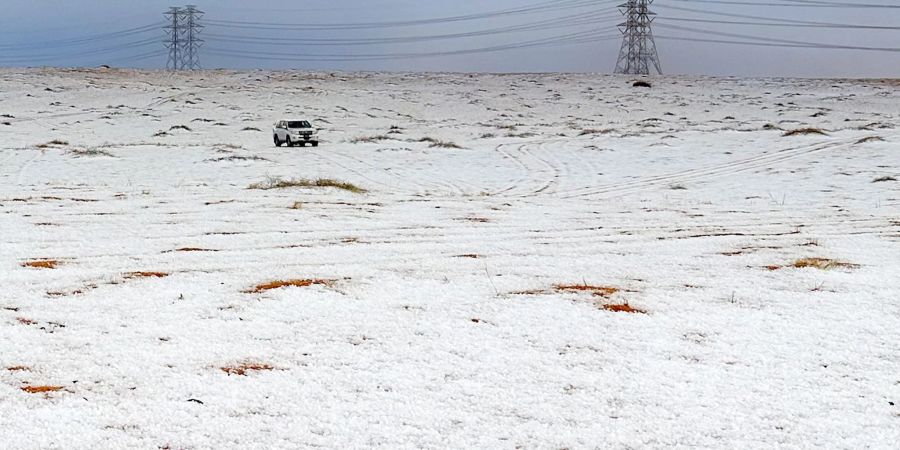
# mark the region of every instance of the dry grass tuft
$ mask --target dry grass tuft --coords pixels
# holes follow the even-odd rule
[[[784,133],[783,136],[786,137],[798,135],[811,135],[809,134],[826,135],[827,137],[827,133],[823,130],[818,128],[806,127],[808,128],[802,128],[798,129],[790,130]]]
[[[247,189],[257,189],[261,190],[280,189],[296,187],[306,188],[321,187],[331,187],[355,193],[364,193],[368,191],[351,183],[328,178],[310,179],[291,179],[287,180],[277,177],[268,177],[265,181],[258,183],[251,184]]]
[[[34,325],[39,323],[35,321],[27,318],[21,317],[17,317],[16,320],[19,323],[25,325]]]
[[[64,140],[56,139],[55,139],[48,142],[41,144],[39,144],[35,147],[42,149],[48,148],[54,146],[68,146],[69,142]]]
[[[298,210],[303,208],[303,203],[300,201],[295,201],[290,208],[291,209]]]
[[[431,143],[429,147],[432,148],[438,148],[459,149],[464,148],[457,144],[452,142],[438,140]]]
[[[93,148],[89,149],[72,149],[67,152],[78,157],[101,156],[110,157],[114,157],[113,154],[104,150]]]
[[[884,139],[878,136],[871,136],[860,139],[855,143],[857,144],[862,144],[870,142],[884,142]]]
[[[826,258],[812,257],[814,258],[803,258],[795,261],[790,265],[795,268],[816,268],[822,270],[841,268],[851,269],[860,267],[858,265]]]
[[[42,385],[34,385],[36,386],[29,385],[21,388],[21,390],[31,394],[42,393],[47,393],[60,391],[64,388],[62,386]]]
[[[6,370],[12,372],[28,371],[32,370],[29,367],[20,365],[19,366],[15,366],[7,367]]]
[[[873,180],[873,183],[886,182],[893,181],[897,181],[897,179],[891,176],[883,176],[885,177],[880,177]]]
[[[579,132],[578,136],[582,136],[598,134],[607,134],[615,132],[615,130],[611,129],[592,129],[588,128],[590,129],[584,129]]]
[[[179,248],[174,251],[176,252],[216,252],[219,250],[201,248],[191,247],[182,247],[184,248]]]
[[[642,314],[646,314],[646,311],[641,309],[635,308],[626,303],[621,305],[611,304],[605,304],[600,307],[608,311],[615,312],[635,313]]]
[[[168,276],[169,274],[165,272],[147,271],[137,271],[135,272],[130,272],[125,274],[124,276],[126,279],[141,278],[163,278]]]
[[[257,285],[252,289],[244,292],[249,293],[262,293],[271,290],[287,287],[307,287],[315,285],[320,285],[328,287],[334,286],[335,280],[317,279],[294,279],[292,280],[277,280],[264,283]]]
[[[464,258],[477,259],[481,257],[477,254],[461,254],[459,255],[455,255],[455,257],[460,258]]]
[[[349,142],[354,144],[365,143],[377,143],[381,141],[393,139],[389,136],[385,135],[376,135],[374,136],[364,136],[356,137],[352,138]]]
[[[219,369],[230,375],[246,376],[247,372],[270,371],[274,369],[274,367],[268,364],[260,363],[242,363],[235,366],[226,366]]]
[[[56,260],[31,260],[33,261],[28,261],[21,264],[22,267],[26,267],[46,269],[54,269],[61,263]]]
[[[555,285],[554,288],[559,292],[587,292],[593,295],[605,298],[609,298],[613,295],[621,291],[619,288],[607,286],[595,286],[582,284],[580,285]]]

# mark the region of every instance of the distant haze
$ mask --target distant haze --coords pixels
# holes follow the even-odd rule
[[[165,67],[166,55],[157,55],[133,62],[125,62],[129,56],[163,50],[164,31],[60,46],[65,40],[139,27],[163,20],[162,13],[173,5],[184,6],[179,2],[148,0],[4,0],[0,18],[0,66],[95,66],[104,64],[151,68]],[[591,29],[592,25],[403,44],[396,43],[359,46],[249,45],[242,43],[207,42],[200,55],[203,68],[281,68],[353,70],[497,72],[612,72],[621,42],[620,38],[554,47],[521,48],[502,52],[392,60],[291,62],[278,60],[253,60],[236,56],[214,55],[204,50],[219,48],[249,52],[320,54],[379,54],[441,52],[504,45]],[[692,74],[758,76],[838,77],[900,77],[900,53],[847,50],[745,46],[679,41],[661,38],[656,40],[663,69],[666,74]],[[293,0],[194,0],[207,19],[292,24],[380,22],[411,20],[481,13],[546,2],[539,0],[473,0],[437,1],[375,0],[298,1]],[[424,26],[334,31],[309,31],[207,27],[203,33],[241,37],[365,39],[459,33],[525,24],[595,10],[613,10],[611,2],[597,1],[597,6]],[[653,9],[662,17],[724,19],[665,7],[673,6],[784,19],[889,26],[900,26],[900,9],[832,8],[798,8],[691,3],[668,0],[657,0]],[[809,42],[876,47],[900,47],[900,31],[740,26],[678,21],[679,26]],[[654,30],[657,35],[727,39],[659,27]],[[143,46],[96,54],[89,52],[143,39]],[[619,19],[613,15],[593,27],[611,35]],[[30,42],[56,41],[45,48],[27,48]],[[858,3],[896,3],[896,0],[843,0]],[[160,43],[146,43],[157,36]]]

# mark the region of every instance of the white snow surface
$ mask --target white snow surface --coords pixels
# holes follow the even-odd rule
[[[651,89],[632,87],[630,77],[551,74],[482,75],[202,71],[183,73],[94,70],[4,69],[0,79],[0,448],[502,448],[896,448],[900,438],[900,181],[900,135],[900,82],[887,80],[724,79],[696,77],[653,78]],[[309,119],[322,130],[319,148],[275,148],[270,127],[278,119]],[[335,178],[368,190],[361,194],[330,188],[247,189],[268,178]],[[260,283],[298,279],[330,279],[330,284],[250,292]],[[813,256],[849,263],[832,269],[793,268],[794,261]],[[620,288],[609,297],[556,289],[561,284]],[[786,130],[819,127],[828,134],[783,136]],[[613,312],[603,306],[626,303],[646,313]],[[58,260],[56,268],[26,267],[27,261]],[[241,364],[258,364],[269,370],[223,371]],[[163,272],[165,277],[129,277],[137,271]],[[435,147],[423,137],[455,144],[461,148]],[[38,385],[59,387],[53,392],[27,392]]]

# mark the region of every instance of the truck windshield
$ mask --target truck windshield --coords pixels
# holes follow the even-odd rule
[[[291,121],[289,122],[288,123],[288,128],[294,129],[295,128],[311,128],[310,122],[306,121]]]

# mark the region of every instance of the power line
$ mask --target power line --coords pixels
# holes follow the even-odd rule
[[[681,7],[664,4],[659,4],[658,6],[666,9],[670,9],[687,12],[716,16],[759,20],[763,20],[773,22],[779,22],[789,24],[795,24],[802,25],[806,24],[829,25],[834,25],[833,23],[792,19],[788,19],[777,17],[769,17],[736,13],[729,13],[716,11],[695,9],[686,7]],[[670,20],[672,20],[666,16],[660,16]]]
[[[222,49],[211,47],[207,48],[207,53],[223,56],[239,57],[252,60],[304,62],[374,61],[379,60],[409,59],[428,58],[442,56],[453,56],[496,52],[517,49],[596,42],[620,38],[620,34],[601,34],[602,31],[611,31],[615,29],[611,27],[606,30],[596,30],[568,34],[517,43],[478,48],[438,52],[402,53],[365,54],[312,54],[273,52],[251,52],[238,50]]]
[[[403,21],[349,23],[339,24],[340,23],[302,25],[283,23],[219,20],[207,20],[207,24],[212,27],[256,29],[283,30],[341,30],[391,28],[403,27],[488,19],[497,17],[580,8],[604,4],[611,5],[621,0],[558,0],[544,2],[522,7],[475,14]]]
[[[416,43],[505,34],[530,31],[549,30],[564,28],[569,29],[576,26],[600,24],[619,16],[619,14],[595,13],[573,15],[518,25],[467,32],[429,35],[377,38],[360,38],[356,39],[336,38],[292,38],[261,36],[234,36],[212,33],[206,34],[210,42],[220,42],[241,43],[255,45],[290,46],[296,46],[300,43],[304,46],[351,46]]]
[[[153,31],[158,30],[160,23],[155,23],[138,27],[112,32],[85,36],[80,38],[60,39],[22,44],[0,44],[0,49],[7,50],[27,50],[37,48],[43,49],[57,47],[66,47],[75,46],[90,42],[103,41],[111,39],[147,33]]]
[[[816,1],[788,0],[781,0],[789,3],[767,2],[756,2],[729,0],[669,0],[673,1],[689,3],[712,4],[734,5],[741,6],[764,6],[781,7],[804,8],[847,8],[870,9],[900,9],[900,5],[876,4],[863,4],[840,2]]]
[[[666,17],[660,16],[657,20],[670,21],[675,21],[701,23],[722,24],[730,25],[751,26],[782,27],[811,28],[850,29],[887,30],[893,31],[900,30],[900,26],[888,26],[866,25],[827,23],[792,23],[731,21],[708,19],[698,19],[675,17]]]
[[[16,63],[39,62],[70,59],[78,57],[110,53],[114,53],[119,51],[145,47],[159,43],[157,38],[144,39],[144,40],[125,43],[112,46],[87,50],[81,52],[60,54],[31,54],[27,56],[8,56],[0,57],[0,62],[7,63]]]
[[[889,52],[900,52],[900,48],[886,47],[879,47],[848,45],[842,45],[814,42],[800,41],[775,38],[709,30],[692,28],[660,23],[658,26],[666,28],[704,34],[736,38],[751,40],[751,42],[742,42],[741,45],[747,45],[754,42],[773,43],[795,45],[808,48],[828,49],[855,50]],[[688,40],[680,37],[670,37],[667,39],[673,39]],[[736,42],[719,42],[722,43],[738,43]]]

